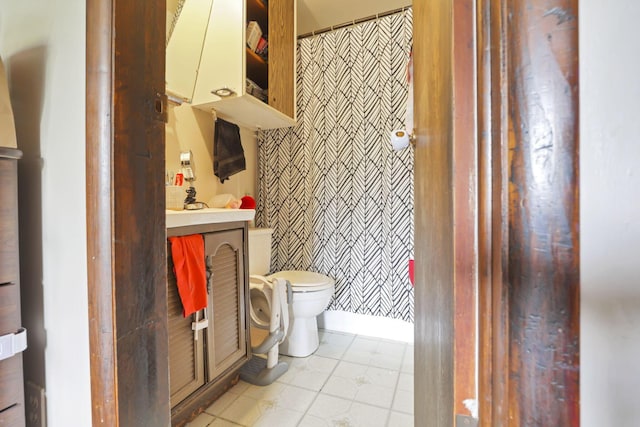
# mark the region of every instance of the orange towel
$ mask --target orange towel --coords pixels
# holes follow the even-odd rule
[[[202,309],[207,307],[207,291],[204,246],[204,240],[201,234],[175,237],[169,237],[178,290],[183,306],[183,316],[186,317]]]

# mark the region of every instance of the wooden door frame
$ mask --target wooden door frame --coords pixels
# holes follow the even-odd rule
[[[166,103],[164,75],[166,6],[164,0],[149,2],[132,2],[128,0],[87,0],[86,126],[87,248],[90,360],[92,403],[92,422],[94,426],[170,426],[167,317],[165,199],[164,191],[165,161],[164,131],[166,116]]]
[[[578,45],[578,0],[513,1],[478,0],[479,144],[479,245],[480,279],[479,284],[480,326],[479,383],[481,424],[487,426],[528,425],[554,425],[579,426],[579,283],[579,178]]]
[[[579,292],[577,221],[577,24],[577,0],[547,0],[542,10],[526,10],[521,2],[502,0],[415,0],[414,5],[414,38],[424,38],[429,48],[430,68],[416,68],[416,195],[416,234],[416,422],[422,425],[453,425],[453,416],[460,411],[460,399],[475,387],[470,372],[474,367],[463,337],[475,329],[469,305],[476,295],[462,285],[478,275],[480,314],[480,416],[482,425],[503,426],[535,416],[537,393],[526,394],[526,389],[549,391],[549,382],[523,384],[517,374],[535,364],[535,357],[520,364],[514,354],[532,344],[560,345],[569,363],[549,367],[565,377],[565,393],[543,409],[559,419],[577,418],[577,324]],[[125,257],[164,266],[164,198],[162,185],[164,169],[164,137],[154,142],[158,145],[135,146],[128,133],[142,135],[157,126],[140,121],[123,130],[116,120],[122,112],[133,114],[140,105],[118,91],[130,88],[113,84],[128,65],[133,47],[116,36],[145,21],[145,12],[158,12],[165,2],[148,2],[146,11],[122,0],[87,1],[87,208],[88,280],[91,364],[92,411],[93,425],[128,426],[145,419],[161,426],[170,424],[168,392],[166,322],[162,322],[164,267],[145,272],[153,296],[122,292],[140,272]],[[545,272],[551,292],[565,285],[569,291],[561,295],[563,316],[543,325],[545,332],[569,331],[553,341],[533,340],[514,334],[514,321],[533,312],[514,303],[515,290],[541,285],[531,274],[532,252],[517,253],[514,249],[541,249],[522,238],[525,234],[515,214],[531,214],[531,201],[545,198],[543,193],[510,191],[513,184],[528,186],[531,176],[508,173],[527,159],[509,154],[526,150],[529,139],[514,124],[532,126],[550,119],[548,115],[538,117],[525,108],[543,94],[544,87],[531,88],[519,72],[524,65],[531,66],[526,43],[532,32],[547,38],[552,55],[547,59],[536,56],[533,73],[545,74],[544,66],[554,59],[570,82],[564,97],[544,99],[543,107],[553,115],[553,130],[560,130],[562,138],[552,142],[566,155],[560,168],[563,179],[553,190],[564,197],[535,218],[561,228],[561,245],[543,247],[559,269]],[[477,13],[477,105],[477,164],[461,155],[469,139],[469,111],[461,108],[460,100],[469,87],[469,72],[460,72],[470,59],[469,48],[456,43],[468,39],[469,3],[474,2]],[[478,221],[478,253],[470,252],[458,225],[471,226],[470,218]],[[153,180],[141,182],[123,179],[140,158],[153,173]],[[122,247],[130,236],[121,233],[143,227],[141,220],[150,224],[152,232],[132,247]],[[467,206],[463,178],[471,177],[477,172],[477,207]],[[155,342],[143,351],[127,354],[127,340],[155,336]],[[144,204],[125,205],[132,201],[127,185],[135,184],[135,192],[146,197]],[[524,279],[512,276],[518,263],[527,264]],[[520,25],[509,24],[504,17],[515,12]],[[532,29],[521,22],[544,22]],[[152,93],[145,105],[158,105]],[[153,314],[153,322],[146,322],[143,314]],[[557,20],[554,28],[548,27],[549,18]],[[144,402],[130,400],[142,396]]]
[[[475,0],[477,52],[471,54],[477,61],[477,104],[470,107],[463,93],[469,91],[469,64],[468,3],[464,0],[414,0],[414,16],[426,16],[426,21],[414,26],[415,107],[416,129],[416,187],[416,313],[415,420],[422,425],[454,425],[454,414],[468,414],[460,401],[473,392],[474,376],[478,374],[480,424],[486,426],[533,425],[579,425],[579,354],[578,124],[577,0]],[[469,108],[477,118],[476,145],[477,163],[470,161],[462,150],[469,145]],[[464,338],[473,339],[476,325],[469,313],[474,313],[474,291],[468,288],[477,277],[479,353],[465,345]],[[478,232],[477,252],[469,251],[470,239],[465,241],[463,230],[474,230]],[[429,52],[428,59],[420,65],[420,51]]]

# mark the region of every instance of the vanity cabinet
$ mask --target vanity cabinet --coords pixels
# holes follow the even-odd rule
[[[177,21],[167,48],[167,91],[189,93],[188,87],[194,89],[186,97],[194,107],[208,111],[214,110],[221,116],[244,127],[265,129],[295,126],[295,112],[296,0],[214,0],[187,0]],[[268,54],[263,58],[247,47],[246,31],[249,21],[257,21],[268,41]],[[252,95],[249,80],[267,91],[267,100],[263,101]],[[208,7],[210,11],[205,31],[199,30],[204,27],[202,11]],[[200,47],[201,55],[195,73],[193,57]],[[197,39],[203,31],[204,39]]]
[[[208,406],[238,381],[238,370],[250,357],[248,306],[248,267],[245,258],[247,251],[247,222],[235,222],[181,227],[168,229],[168,236],[203,234],[205,246],[205,261],[207,273],[208,307],[187,318],[182,317],[182,305],[178,294],[169,242],[167,251],[168,257],[168,321],[169,339],[170,395],[172,411],[172,425],[177,426],[183,425]]]

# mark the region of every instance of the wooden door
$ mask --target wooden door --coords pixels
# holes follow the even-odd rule
[[[166,239],[164,201],[165,149],[164,144],[165,86],[164,75],[165,53],[165,1],[98,0],[87,2],[87,94],[86,98],[87,132],[87,208],[89,323],[91,361],[92,419],[95,426],[166,426],[170,424],[168,358],[166,272]]]
[[[207,353],[208,381],[214,381],[232,367],[238,366],[248,360],[249,352],[246,329],[246,286],[244,261],[244,242],[242,229],[231,230],[205,234],[205,252],[207,268],[209,279],[209,305],[208,309],[209,323],[207,330]]]

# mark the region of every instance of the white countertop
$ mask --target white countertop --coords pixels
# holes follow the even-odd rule
[[[251,209],[237,209],[215,208],[205,208],[198,210],[184,210],[180,211],[166,210],[166,228],[172,228],[193,225],[242,221],[250,221],[254,219],[255,215],[255,210]]]

